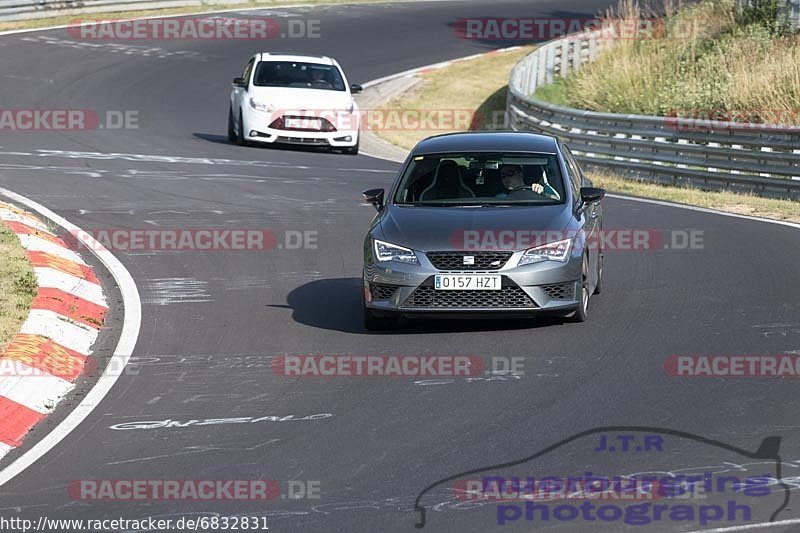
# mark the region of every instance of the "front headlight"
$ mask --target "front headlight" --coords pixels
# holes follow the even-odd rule
[[[395,260],[401,262],[411,264],[419,264],[418,260],[413,250],[375,239],[374,242],[374,249],[376,258],[380,262]]]
[[[249,100],[250,107],[258,111],[271,112],[275,109],[273,105],[261,102],[260,102],[251,97]]]
[[[571,251],[573,238],[561,240],[549,243],[526,250],[519,262],[517,266],[521,266],[548,260],[564,262],[568,259]]]

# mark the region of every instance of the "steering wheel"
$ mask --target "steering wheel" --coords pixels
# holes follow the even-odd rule
[[[510,189],[508,189],[508,194],[510,194],[519,191],[528,191],[538,195],[545,196],[544,192],[540,193],[536,192],[537,191],[532,190],[530,185],[525,185],[521,186],[517,186]]]

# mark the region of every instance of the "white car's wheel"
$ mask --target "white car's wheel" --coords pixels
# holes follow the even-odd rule
[[[360,138],[360,134],[355,145],[351,147],[348,147],[343,150],[344,153],[350,155],[357,155],[359,152]]]
[[[233,113],[232,108],[229,108],[228,121],[227,133],[229,142],[236,142],[236,133],[235,126],[233,118]]]
[[[246,145],[246,141],[244,137],[244,125],[242,112],[240,110],[238,126],[236,129],[236,136],[235,141],[237,145],[242,146]]]

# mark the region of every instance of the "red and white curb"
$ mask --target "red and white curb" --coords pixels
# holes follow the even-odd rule
[[[0,220],[17,235],[33,267],[39,287],[30,312],[19,332],[0,354],[0,458],[19,445],[27,433],[53,410],[58,402],[74,388],[74,381],[84,370],[108,309],[102,288],[92,269],[35,215],[0,201]]]

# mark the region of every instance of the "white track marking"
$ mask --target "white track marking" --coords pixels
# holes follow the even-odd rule
[[[704,213],[720,215],[728,217],[780,225],[791,227],[796,229],[800,229],[800,224],[791,222],[769,219],[746,215],[725,212],[701,207],[675,203],[659,200],[626,196],[614,194],[606,194],[607,197],[629,201],[633,201],[653,204],[667,207],[671,207],[695,211]]]
[[[4,443],[0,443],[0,460],[14,448]]]
[[[97,339],[99,331],[89,326],[70,321],[64,316],[47,309],[32,309],[28,317],[21,326],[20,333],[43,336],[67,348],[86,356],[91,355],[91,347]]]
[[[30,217],[24,216],[4,208],[0,208],[0,220],[19,222],[28,226],[45,232],[49,232],[46,226],[40,222]]]
[[[77,277],[49,267],[35,267],[34,270],[37,276],[39,286],[46,288],[56,288],[102,306],[107,306],[106,301],[100,286],[87,280]]]
[[[71,250],[59,245],[31,234],[16,234],[25,250],[47,253],[81,265],[87,265],[78,254]]]
[[[118,259],[99,243],[75,225],[38,203],[4,188],[0,188],[0,194],[38,213],[71,233],[76,235],[104,265],[112,275],[122,295],[124,308],[124,317],[119,340],[111,360],[103,374],[81,402],[66,417],[63,421],[25,453],[0,472],[0,487],[7,483],[32,465],[57,445],[86,419],[110,391],[118,379],[125,372],[121,371],[127,364],[136,345],[141,325],[141,306],[139,294],[133,278]]]
[[[61,378],[44,373],[18,361],[16,366],[19,370],[19,376],[4,376],[0,383],[0,395],[34,411],[44,414],[50,413],[58,402],[62,398],[74,388],[74,384]]]
[[[760,523],[744,525],[701,530],[696,530],[688,533],[719,533],[743,531],[787,526],[800,524],[800,519],[789,519],[780,521]]]

